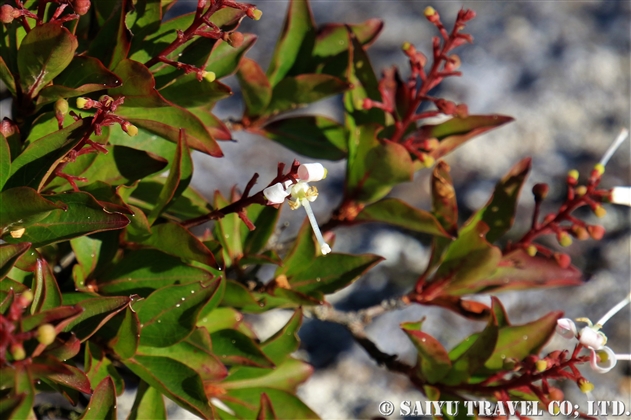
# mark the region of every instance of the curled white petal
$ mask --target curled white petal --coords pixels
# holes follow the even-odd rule
[[[584,327],[579,334],[579,341],[581,344],[594,350],[600,350],[605,345],[606,341],[606,337],[603,333],[598,331],[593,328],[589,327]]]
[[[568,340],[577,336],[577,330],[575,324],[571,319],[567,318],[562,318],[557,320],[556,332]]]
[[[277,183],[264,189],[263,192],[264,197],[271,203],[275,204],[279,204],[284,202],[289,193],[281,183]]]
[[[310,182],[315,181],[319,181],[327,177],[327,171],[322,164],[318,163],[310,163],[306,164],[301,164],[298,169],[298,178],[302,181]]]
[[[605,373],[611,370],[617,363],[617,358],[614,352],[609,348],[609,347],[605,346],[598,350],[591,350],[590,366],[594,370],[600,373]]]
[[[611,192],[611,202],[615,204],[625,205],[627,206],[631,206],[631,187],[614,187]]]

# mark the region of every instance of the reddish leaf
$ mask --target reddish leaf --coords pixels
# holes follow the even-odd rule
[[[237,77],[242,93],[245,106],[244,115],[250,118],[256,117],[262,114],[270,103],[272,96],[272,89],[270,83],[265,74],[257,63],[253,60],[246,57],[242,59],[241,64],[237,72]]]
[[[0,245],[0,279],[3,279],[13,267],[20,257],[25,254],[32,244],[28,242],[16,244],[4,244]]]
[[[83,420],[117,420],[116,399],[116,392],[112,379],[108,376],[103,379],[96,387],[88,405],[81,418]]]
[[[62,296],[58,285],[52,270],[46,260],[42,259],[38,259],[36,266],[32,288],[34,297],[30,310],[32,314],[50,309],[52,309],[60,306],[62,302]]]
[[[404,323],[400,325],[414,345],[418,352],[417,359],[417,368],[422,378],[431,383],[439,382],[449,371],[452,365],[447,352],[437,339],[428,334],[416,329],[416,325],[411,325]]]
[[[450,174],[450,167],[445,161],[441,160],[435,166],[432,173],[431,183],[432,191],[432,211],[445,230],[453,236],[457,235],[458,227],[458,209],[455,191]]]
[[[118,296],[116,297],[101,297],[91,298],[80,301],[77,305],[85,310],[82,313],[64,328],[63,331],[70,332],[74,332],[79,339],[83,342],[93,335],[96,331],[110,319],[128,305],[131,299],[125,296]]]
[[[70,365],[63,363],[56,358],[51,356],[42,356],[33,360],[33,364],[29,368],[35,377],[49,380],[60,385],[85,393],[91,393],[91,388],[89,380],[82,370]]]

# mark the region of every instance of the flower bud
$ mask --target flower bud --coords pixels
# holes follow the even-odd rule
[[[40,343],[46,345],[53,343],[57,334],[55,329],[53,325],[49,324],[43,324],[38,327],[37,334],[37,338]]]
[[[430,168],[434,165],[435,161],[435,159],[431,156],[427,154],[423,154],[422,157],[423,157],[423,161],[422,162],[424,167],[426,168]]]
[[[134,125],[128,122],[124,122],[121,126],[121,128],[131,137],[135,137],[138,133],[138,128]]]
[[[587,193],[587,187],[585,186],[579,186],[575,188],[575,193],[579,198]]]
[[[606,214],[607,213],[604,207],[597,205],[593,210],[594,214],[599,218],[603,218]]]
[[[569,255],[562,253],[556,253],[555,252],[554,257],[560,267],[565,269],[569,267],[571,263],[571,259]]]
[[[576,185],[577,181],[578,183],[579,174],[578,170],[574,169],[573,169],[568,172],[567,179],[568,184],[572,185]]]
[[[552,387],[550,387],[549,391],[548,396],[550,400],[559,401],[563,401],[564,399],[564,395],[563,391],[558,388]]]
[[[586,240],[590,238],[590,235],[585,227],[578,225],[573,225],[571,228],[572,235],[576,238],[580,240]]]
[[[548,364],[546,360],[544,359],[540,359],[535,363],[535,367],[537,372],[543,372],[548,369]]]
[[[532,257],[535,257],[537,253],[537,249],[536,246],[532,245],[529,245],[526,249],[527,254]]]
[[[254,7],[249,7],[246,11],[246,15],[251,19],[257,21],[261,19],[263,12],[260,10]]]
[[[203,77],[206,81],[210,82],[214,82],[216,79],[216,75],[214,72],[210,71],[204,71],[203,73]]]
[[[586,393],[590,392],[594,389],[594,385],[590,382],[584,378],[580,378],[577,382],[577,384],[582,393]]]
[[[4,5],[0,7],[0,21],[3,23],[8,24],[12,22],[14,18],[14,13],[15,9],[11,6],[7,4],[4,4]]]
[[[80,97],[78,99],[77,97],[76,104],[77,108],[82,109],[87,109],[89,99],[88,98]]]
[[[404,42],[402,45],[402,50],[404,51],[408,51],[412,46],[409,42]]]
[[[549,191],[549,187],[547,184],[543,183],[538,183],[533,186],[532,191],[533,194],[536,202],[540,202],[546,198]]]
[[[237,48],[241,46],[243,42],[244,38],[243,34],[240,32],[232,32],[228,34],[227,40],[228,44],[235,48]]]
[[[566,232],[562,231],[557,234],[557,239],[560,245],[564,247],[569,247],[572,243],[572,239],[570,235]]]
[[[311,182],[315,181],[319,181],[326,178],[327,174],[327,171],[322,164],[318,163],[310,163],[306,164],[301,164],[298,169],[297,173],[298,177],[301,181]]]
[[[54,107],[56,115],[59,118],[63,118],[68,112],[69,107],[68,104],[67,100],[60,98],[55,103]]]
[[[9,118],[5,117],[0,124],[0,133],[6,138],[8,138],[18,133],[18,128],[16,124],[11,120]]]
[[[76,13],[81,16],[87,14],[90,8],[91,4],[90,0],[73,0],[72,3],[73,8]]]
[[[13,343],[10,347],[10,351],[11,355],[15,361],[20,361],[25,359],[26,358],[26,354],[23,345],[20,343]]]
[[[603,175],[605,171],[605,167],[603,164],[599,163],[597,163],[593,168],[596,173],[601,176]]]
[[[438,13],[433,7],[429,6],[427,6],[424,10],[424,14],[427,19],[431,22],[434,23],[438,22],[440,18]]]
[[[557,320],[556,332],[562,336],[567,339],[575,338],[577,334],[577,330],[574,321],[568,318],[561,318]]]
[[[602,226],[596,225],[589,225],[591,226],[587,226],[587,231],[593,240],[600,240],[604,237],[605,230]]]
[[[26,308],[33,300],[34,296],[31,290],[27,290],[24,292],[16,298],[16,303],[23,308]]]

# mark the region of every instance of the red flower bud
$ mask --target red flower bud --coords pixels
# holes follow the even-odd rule
[[[562,253],[556,253],[555,252],[554,257],[558,264],[561,268],[568,268],[571,264],[571,259],[569,255]]]
[[[549,187],[547,184],[543,183],[538,183],[533,186],[532,191],[533,194],[536,202],[540,202],[544,200],[546,198],[549,191]]]
[[[593,240],[601,240],[603,237],[605,233],[605,229],[601,226],[597,225],[589,225],[591,226],[587,226],[587,231]]]
[[[8,24],[12,22],[14,18],[14,11],[15,9],[11,6],[7,4],[5,4],[0,7],[0,21],[3,23]]]
[[[91,4],[90,0],[73,0],[72,3],[74,10],[77,14],[82,16],[83,15],[87,14],[90,8]]]

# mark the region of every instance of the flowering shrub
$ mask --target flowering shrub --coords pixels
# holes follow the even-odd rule
[[[429,6],[424,15],[437,31],[429,57],[408,42],[402,46],[410,69],[388,69],[378,78],[365,51],[383,29],[380,21],[316,26],[306,0],[292,0],[268,70],[245,55],[257,37],[238,31],[242,19],[260,20],[262,13],[256,6],[227,0],[198,0],[195,12],[164,20],[174,1],[17,1],[1,6],[0,76],[13,97],[13,116],[2,121],[0,173],[0,329],[1,418],[34,418],[36,393],[58,391],[74,405],[86,403],[82,418],[116,418],[116,400],[131,377],[139,384],[130,418],[165,418],[164,396],[202,418],[317,418],[316,414],[296,396],[296,387],[308,379],[312,367],[294,356],[303,314],[345,325],[368,354],[387,369],[402,374],[429,399],[458,401],[476,396],[494,401],[535,400],[545,405],[564,397],[552,380],[572,380],[586,393],[591,387],[578,368],[587,363],[602,373],[614,367],[617,359],[598,327],[630,301],[628,297],[598,323],[579,329],[557,310],[524,325],[512,325],[498,297],[485,304],[471,295],[581,284],[581,275],[568,256],[538,242],[538,238],[553,234],[562,247],[578,240],[602,240],[605,228],[579,220],[572,212],[585,205],[601,218],[609,201],[629,205],[629,187],[600,188],[607,161],[625,134],[581,182],[577,170],[567,174],[567,198],[556,213],[539,216],[549,186],[537,183],[532,190],[535,206],[530,229],[514,242],[501,240],[513,225],[517,200],[531,166],[530,158],[518,162],[497,184],[487,204],[466,220],[460,220],[449,164],[440,159],[465,142],[512,121],[508,116],[470,114],[467,105],[431,95],[444,79],[460,75],[456,50],[474,39],[464,30],[476,13],[462,9],[452,26],[445,26],[438,12]],[[258,134],[310,159],[346,162],[343,194],[331,218],[319,225],[310,206],[319,194],[315,184],[327,176],[326,163],[268,162],[278,170],[275,178],[259,180],[258,173],[227,198],[217,193],[211,202],[189,187],[193,174],[192,149],[218,159],[223,156],[219,142],[233,138],[226,124],[212,113],[233,92],[219,80],[235,74],[243,94],[244,114],[229,127]],[[356,313],[340,312],[327,303],[326,296],[350,285],[384,258],[377,255],[335,253],[335,228],[368,223],[384,223],[432,237],[432,254],[426,269],[402,297]],[[416,366],[409,365],[382,351],[364,334],[364,327],[379,314],[409,305],[439,306],[469,319],[486,321],[486,327],[449,350],[422,329],[423,320],[400,325],[418,351]],[[431,210],[422,210],[389,195],[394,186],[408,181],[420,170],[431,171]],[[243,313],[256,314],[280,308],[295,310],[285,327],[262,343],[243,319]],[[286,249],[270,240],[279,229],[279,212],[286,200],[291,209],[305,208],[308,220]],[[297,115],[288,111],[337,94],[343,97],[344,123],[319,115]],[[578,339],[575,350],[539,354],[556,330],[568,339]],[[263,265],[276,266],[272,279],[258,277]]]

